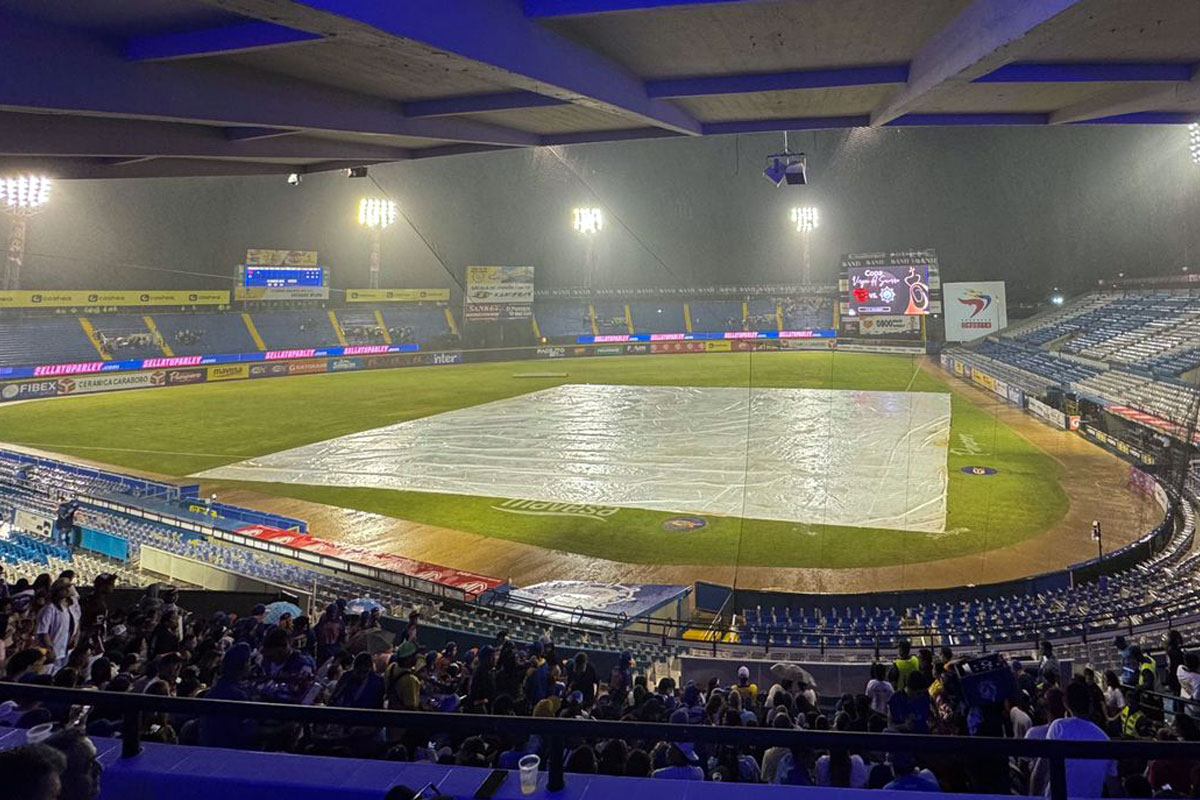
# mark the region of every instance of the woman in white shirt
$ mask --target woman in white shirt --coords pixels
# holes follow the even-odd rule
[[[1106,714],[1109,720],[1114,720],[1125,706],[1125,699],[1116,673],[1112,669],[1104,672],[1105,678],[1104,696]]]

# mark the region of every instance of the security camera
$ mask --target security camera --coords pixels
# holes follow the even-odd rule
[[[301,174],[295,173],[290,173],[287,178],[288,185],[293,186],[297,186],[301,184],[302,178]]]

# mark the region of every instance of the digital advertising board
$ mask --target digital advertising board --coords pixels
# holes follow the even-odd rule
[[[909,251],[907,252],[858,254],[843,256],[842,266],[846,273],[847,308],[849,315],[921,316],[935,311],[931,302],[931,270],[936,268],[936,258],[931,251]]]

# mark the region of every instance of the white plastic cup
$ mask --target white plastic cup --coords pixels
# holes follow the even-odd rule
[[[520,787],[523,795],[531,795],[536,791],[537,785],[538,771],[540,764],[540,759],[538,755],[531,754],[522,757],[518,762],[520,781]]]

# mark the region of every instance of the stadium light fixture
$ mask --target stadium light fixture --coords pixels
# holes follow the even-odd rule
[[[381,198],[367,198],[363,197],[359,205],[358,220],[360,224],[370,228],[385,228],[394,223],[397,217],[397,206],[393,201]]]
[[[1050,298],[1050,302],[1055,306],[1061,306],[1065,303],[1065,299],[1062,294],[1058,293],[1054,293]]]
[[[1194,122],[1188,125],[1190,155],[1193,164],[1200,165],[1200,122]]]
[[[369,229],[372,235],[372,245],[369,264],[369,288],[376,289],[380,287],[381,251],[382,230],[395,223],[398,212],[395,201],[384,198],[364,198],[359,201],[358,222]]]
[[[812,206],[791,208],[790,219],[795,225],[795,230],[801,235],[802,245],[802,266],[801,283],[806,284],[811,283],[810,242],[810,235],[819,225],[819,213],[817,208]]]
[[[576,232],[586,235],[599,233],[603,228],[603,214],[601,208],[587,207],[575,207],[572,212],[573,228]]]
[[[819,226],[819,213],[817,207],[797,207],[792,209],[790,214],[791,220],[795,223],[797,232],[808,234]]]
[[[52,183],[49,177],[38,175],[16,175],[0,178],[0,207],[12,217],[12,221],[2,285],[3,290],[19,290],[26,239],[28,218],[42,210],[49,202]]]

